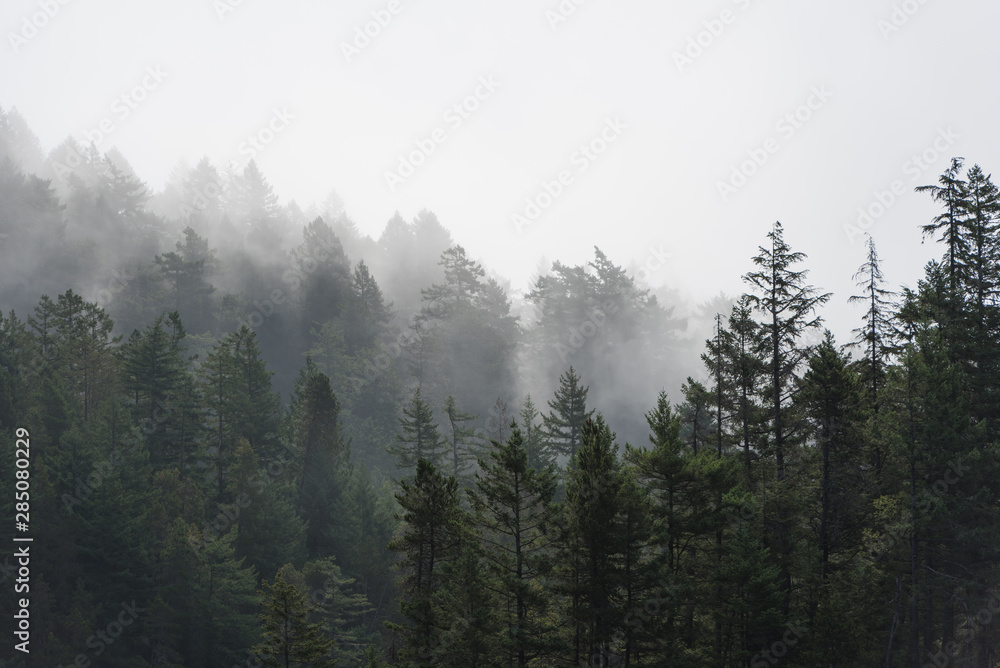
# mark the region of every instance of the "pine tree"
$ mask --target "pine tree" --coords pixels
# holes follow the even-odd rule
[[[82,297],[70,290],[58,296],[54,304],[44,297],[36,309],[36,319],[29,318],[29,324],[41,337],[43,359],[50,361],[54,370],[68,382],[67,390],[79,400],[85,423],[100,403],[113,395],[117,361],[113,353],[115,346],[122,338],[113,336],[114,322],[97,303],[86,302]]]
[[[751,469],[755,449],[759,452],[762,448],[758,446],[763,435],[764,411],[758,400],[767,370],[766,357],[766,346],[761,325],[752,318],[752,302],[748,296],[744,296],[734,306],[729,319],[729,327],[732,334],[732,344],[728,347],[734,397],[737,438],[742,447],[748,489],[754,489],[755,485]]]
[[[237,394],[239,390],[238,372],[233,354],[229,345],[224,340],[215,346],[198,369],[203,393],[209,410],[209,419],[212,430],[211,447],[214,451],[218,492],[217,499],[222,501],[225,491],[225,474],[228,458],[235,448],[240,431],[238,420],[239,415]]]
[[[412,481],[404,479],[396,496],[403,513],[398,518],[405,524],[402,533],[390,543],[390,549],[400,553],[400,567],[404,574],[400,582],[401,593],[400,610],[410,623],[392,626],[403,635],[405,645],[400,651],[400,658],[414,666],[430,666],[441,645],[441,632],[451,623],[441,613],[437,598],[438,592],[447,585],[442,566],[461,558],[468,528],[468,521],[459,504],[457,481],[451,477],[445,477],[426,458],[417,460],[416,472]]]
[[[195,526],[188,525],[184,535],[185,524],[178,519],[170,550],[180,583],[184,583],[177,593],[179,602],[192,603],[190,617],[182,618],[189,641],[183,647],[190,664],[199,666],[228,665],[245,658],[245,651],[257,635],[254,613],[255,608],[254,593],[257,581],[257,573],[235,555],[233,546],[237,533],[236,527],[214,540],[204,543],[204,548],[193,554],[189,545],[201,544],[201,534]]]
[[[404,417],[399,418],[401,433],[396,436],[396,443],[388,446],[388,452],[395,457],[397,469],[413,470],[420,459],[425,459],[432,464],[439,465],[444,457],[446,443],[439,433],[437,424],[433,422],[433,410],[421,397],[421,391],[418,387],[414,392],[409,408],[402,408]]]
[[[694,482],[688,462],[693,453],[686,450],[681,434],[681,417],[672,409],[665,392],[660,391],[655,408],[647,413],[646,419],[650,430],[649,440],[652,447],[647,450],[626,448],[626,459],[634,466],[636,478],[649,489],[656,503],[655,514],[661,518],[655,539],[661,549],[659,566],[665,577],[669,578],[675,593],[663,614],[665,621],[661,631],[663,640],[668,647],[681,636],[676,622],[680,611],[676,595],[685,585],[684,569],[685,548],[695,533],[691,524],[693,518],[689,515],[691,487]]]
[[[227,470],[228,490],[232,503],[219,505],[216,517],[234,516],[238,529],[237,538],[233,545],[236,554],[254,567],[257,573],[274,573],[285,563],[301,563],[306,557],[307,524],[296,511],[295,488],[284,480],[283,468],[292,468],[291,461],[268,469],[261,467],[259,459],[246,439],[241,437],[236,447]]]
[[[219,499],[223,499],[226,489],[225,476],[227,461],[240,437],[246,438],[265,467],[279,458],[280,444],[277,437],[280,425],[280,398],[272,391],[270,379],[273,374],[267,369],[254,331],[244,324],[238,331],[231,333],[215,345],[199,368],[200,381],[209,411],[213,434],[210,441],[214,450]]]
[[[581,443],[583,426],[593,416],[594,410],[586,411],[586,401],[589,388],[580,386],[580,378],[571,365],[568,371],[560,376],[560,385],[555,394],[555,398],[547,403],[551,411],[543,417],[544,430],[549,447],[558,455],[567,456],[572,460]]]
[[[731,440],[731,436],[726,434],[726,424],[731,419],[736,403],[734,380],[734,367],[732,357],[734,338],[732,333],[722,326],[722,313],[716,313],[713,337],[706,341],[707,352],[701,355],[701,359],[711,375],[715,385],[710,392],[711,406],[714,413],[716,427],[714,437],[714,444],[718,456],[722,457],[725,442]]]
[[[335,318],[340,318],[353,297],[351,286],[351,266],[340,241],[328,224],[319,217],[303,228],[303,243],[293,251],[292,256],[298,287],[297,291],[304,321],[308,323],[323,323]]]
[[[174,311],[165,317],[161,315],[143,331],[135,330],[120,352],[123,358],[123,389],[131,395],[133,417],[146,434],[147,445],[154,469],[160,469],[166,466],[176,466],[182,474],[187,473],[204,430],[202,418],[202,404],[182,349],[182,342],[186,334],[178,313]]]
[[[267,368],[255,332],[244,324],[239,331],[233,333],[224,340],[231,348],[238,386],[238,419],[241,435],[247,439],[266,466],[279,456],[280,445],[277,439],[281,409],[280,396],[272,390],[271,377],[275,374]]]
[[[862,459],[863,437],[861,429],[860,380],[850,366],[846,356],[837,351],[832,334],[828,331],[811,359],[802,380],[802,389],[797,400],[805,406],[816,431],[815,437],[821,453],[820,493],[821,497],[818,539],[821,578],[826,580],[831,568],[831,552],[838,549],[855,550],[868,494],[864,478],[865,465]]]
[[[625,499],[622,492],[625,479],[613,435],[599,414],[594,420],[588,419],[581,433],[581,445],[571,462],[566,485],[565,512],[561,534],[560,565],[557,577],[568,604],[565,614],[573,632],[570,640],[572,664],[578,665],[583,661],[590,665],[607,661],[617,653],[614,643],[624,616],[621,598],[623,571]]]
[[[768,515],[775,527],[775,538],[778,542],[785,596],[784,613],[789,615],[792,595],[792,576],[790,563],[792,547],[789,501],[795,494],[783,484],[786,477],[786,454],[794,434],[794,422],[787,419],[786,413],[797,370],[810,353],[809,346],[800,346],[799,339],[804,333],[819,326],[822,320],[814,311],[829,300],[830,293],[820,294],[811,286],[805,284],[807,270],[794,270],[793,266],[806,258],[802,252],[793,252],[784,240],[781,223],[777,221],[769,234],[770,248],[760,247],[760,253],[752,259],[760,269],[745,276],[744,280],[756,289],[759,294],[749,296],[755,309],[766,316],[761,330],[768,350],[769,374],[767,385],[770,418],[769,451],[773,452],[776,471],[775,510]]]
[[[474,420],[475,416],[459,411],[454,396],[449,394],[442,409],[447,419],[450,435],[449,440],[450,452],[447,458],[451,466],[451,475],[461,481],[467,478],[470,466],[474,463],[476,456],[473,440],[475,433],[473,429],[466,427],[464,423]]]
[[[358,262],[351,279],[352,298],[347,306],[345,329],[345,341],[350,352],[354,353],[372,348],[379,342],[390,339],[393,335],[392,323],[394,312],[391,303],[386,303],[382,290],[370,272],[364,260]]]
[[[496,665],[500,634],[497,596],[495,592],[495,581],[486,568],[479,542],[473,530],[463,543],[456,559],[442,565],[443,586],[436,592],[435,603],[440,613],[442,626],[437,645],[430,654],[430,664],[458,668],[475,668]]]
[[[285,569],[285,578],[303,593],[311,592],[308,599],[315,607],[311,620],[319,624],[323,632],[333,639],[334,645],[331,657],[339,663],[355,666],[361,664],[365,645],[373,639],[369,625],[365,623],[365,619],[373,609],[365,594],[359,591],[355,578],[344,576],[340,567],[332,557],[305,562],[301,574],[290,567]]]
[[[154,262],[169,285],[172,294],[171,309],[180,312],[184,312],[185,318],[196,322],[205,327],[209,321],[210,305],[208,300],[215,288],[205,280],[205,276],[213,270],[215,262],[214,251],[209,250],[207,241],[198,236],[190,226],[184,229],[185,243],[177,242],[175,251],[155,255]]]
[[[531,467],[521,430],[513,425],[511,435],[505,443],[494,442],[488,457],[481,459],[475,490],[469,493],[476,523],[482,533],[485,558],[493,575],[501,609],[508,612],[504,626],[507,630],[501,645],[506,659],[520,667],[528,666],[529,661],[550,655],[554,649],[552,624],[548,612],[548,601],[541,587],[551,568],[549,549],[552,542],[556,508],[552,503],[556,489],[555,471],[552,466],[540,471]]]
[[[809,350],[798,345],[802,333],[819,326],[822,320],[815,313],[816,309],[828,301],[831,293],[818,294],[814,287],[804,284],[808,270],[794,270],[793,266],[806,258],[802,252],[793,252],[784,240],[781,222],[776,222],[768,236],[771,248],[759,247],[759,254],[752,259],[760,269],[744,276],[744,280],[757,290],[759,294],[749,296],[751,304],[767,318],[762,326],[769,357],[769,370],[768,391],[770,402],[772,445],[777,467],[777,478],[780,483],[785,477],[785,452],[789,429],[784,420],[783,411],[792,388],[792,380],[797,369],[809,354]]]
[[[991,179],[978,164],[968,170],[962,205],[963,222],[962,231],[966,239],[967,257],[964,262],[968,267],[968,290],[975,309],[979,327],[985,326],[984,318],[987,305],[995,303],[1000,287],[996,257],[1000,241],[1000,193]]]
[[[521,426],[523,432],[524,446],[528,454],[528,466],[540,472],[551,466],[555,467],[555,457],[552,453],[546,441],[542,426],[536,422],[539,414],[529,394],[525,399],[520,412]]]
[[[421,290],[423,300],[426,304],[417,319],[422,320],[438,319],[443,320],[454,313],[472,306],[479,298],[483,289],[481,281],[485,274],[483,268],[477,263],[468,259],[462,246],[456,245],[443,252],[439,263],[444,269],[445,283]]]
[[[296,440],[301,459],[297,493],[297,507],[307,523],[306,544],[311,559],[331,555],[334,547],[330,527],[336,523],[335,509],[347,479],[348,453],[340,435],[339,404],[331,389],[327,375],[316,372],[308,378],[300,398],[301,406],[297,428]]]
[[[689,376],[681,389],[685,399],[684,403],[681,407],[681,421],[691,445],[692,451],[696,456],[701,448],[710,445],[709,440],[713,425],[711,411],[711,395],[704,385]]]
[[[879,391],[885,385],[886,369],[893,351],[893,336],[894,332],[891,313],[893,306],[892,299],[895,293],[883,287],[885,281],[873,239],[869,235],[867,244],[868,252],[867,259],[854,276],[858,286],[864,293],[860,295],[854,295],[849,298],[849,303],[860,303],[866,306],[862,327],[853,330],[857,336],[856,340],[849,345],[853,347],[864,346],[864,370],[863,374],[868,390],[868,403],[874,413],[879,413]]]
[[[924,236],[940,234],[942,242],[946,245],[945,260],[946,273],[952,292],[956,292],[966,283],[968,275],[968,266],[964,263],[969,251],[967,236],[963,234],[964,202],[967,192],[967,183],[959,176],[964,158],[954,157],[948,169],[938,179],[939,185],[926,185],[915,188],[915,192],[928,192],[935,201],[942,203],[945,210],[934,218],[932,222],[921,227]]]
[[[310,666],[317,668],[333,667],[337,662],[329,657],[333,649],[333,640],[324,635],[319,624],[309,621],[309,616],[316,610],[293,585],[287,582],[283,568],[276,574],[273,585],[264,580],[258,594],[263,611],[260,616],[262,627],[260,644],[254,646],[254,652],[263,659],[264,665],[285,668]]]

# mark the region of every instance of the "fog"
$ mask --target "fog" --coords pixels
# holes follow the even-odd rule
[[[320,216],[333,228],[352,268],[363,259],[395,308],[394,325],[403,332],[420,309],[420,291],[444,277],[436,262],[445,248],[456,243],[504,287],[524,332],[540,317],[527,296],[552,265],[587,266],[597,247],[653,296],[673,320],[644,344],[662,353],[663,369],[632,358],[607,362],[620,376],[613,380],[587,368],[584,380],[596,394],[636,408],[649,405],[660,387],[675,397],[686,376],[704,377],[698,357],[715,315],[746,289],[741,280],[774,220],[782,220],[792,247],[807,254],[811,283],[835,295],[823,312],[841,342],[857,327],[858,310],[847,306],[868,233],[880,244],[890,284],[913,284],[931,253],[913,230],[934,208],[912,188],[934,181],[952,156],[970,153],[987,168],[998,149],[987,125],[986,87],[974,83],[976,68],[949,68],[947,77],[934,77],[945,61],[977,61],[989,40],[975,39],[993,5],[971,2],[944,7],[842,2],[836,9],[738,0],[711,8],[640,3],[624,8],[596,2],[506,5],[504,9],[472,8],[458,3],[333,6],[306,2],[283,7],[225,1],[176,4],[153,12],[114,2],[42,6],[29,2],[7,3],[8,48],[2,59],[9,150],[22,170],[50,181],[65,210],[59,217],[71,257],[38,270],[36,248],[24,243],[4,265],[7,306],[24,313],[41,294],[72,285],[86,297],[109,303],[128,275],[177,243],[188,224],[207,241],[225,270],[210,279],[216,300],[229,293],[263,304],[272,291],[295,292],[288,280],[304,225]],[[90,217],[73,200],[75,178],[95,189],[97,176],[74,164],[103,157],[146,187],[139,226],[126,231]],[[548,396],[569,357],[553,348],[546,364],[525,361],[508,398]],[[236,202],[235,186],[251,159],[266,186],[271,230],[247,235],[253,211]],[[292,353],[276,372],[281,391],[289,392],[298,357]],[[969,33],[960,46],[940,39],[953,25]],[[424,229],[412,248],[397,234],[407,227]],[[966,91],[959,107],[940,89]],[[281,338],[266,321],[259,336]]]
[[[586,405],[602,415],[621,444],[648,445],[648,413],[662,390],[682,413],[692,407],[681,386],[714,383],[702,356],[718,322],[727,327],[734,303],[752,288],[744,280],[778,222],[792,251],[803,253],[804,282],[831,298],[815,312],[824,320],[797,343],[805,356],[829,329],[840,346],[856,339],[864,309],[847,299],[862,292],[854,275],[867,258],[869,237],[878,248],[888,289],[914,288],[939,250],[919,230],[940,212],[940,203],[914,188],[935,183],[956,156],[988,173],[1000,163],[993,88],[987,75],[1000,52],[993,34],[1000,7],[982,0],[803,3],[786,0],[722,0],[716,3],[584,0],[516,0],[502,4],[393,0],[353,3],[182,0],[155,8],[119,0],[9,0],[0,11],[5,42],[0,60],[0,308],[45,337],[40,300],[73,293],[101,308],[115,323],[109,347],[124,346],[174,310],[187,333],[179,350],[188,373],[203,375],[222,342],[245,326],[253,333],[286,419],[295,422],[313,366],[329,378],[350,460],[395,485],[401,475],[391,455],[418,389],[445,434],[450,396],[480,445],[504,440],[530,397],[542,420],[571,367],[589,390]]]

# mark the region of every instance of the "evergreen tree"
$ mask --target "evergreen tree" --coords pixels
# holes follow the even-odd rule
[[[733,334],[722,326],[722,313],[716,313],[713,338],[706,341],[707,352],[701,355],[702,360],[712,377],[715,384],[710,393],[711,407],[714,413],[716,426],[714,438],[714,444],[718,457],[722,456],[724,444],[733,438],[726,434],[726,424],[730,420],[736,404],[733,361],[730,357],[733,349],[734,339]]]
[[[488,457],[480,460],[481,473],[477,473],[475,490],[470,492],[470,500],[484,543],[485,559],[493,576],[501,610],[507,611],[504,626],[507,630],[501,642],[502,651],[507,661],[524,668],[533,660],[550,656],[556,646],[552,622],[548,610],[549,602],[541,588],[551,569],[549,552],[552,543],[556,506],[552,503],[556,489],[555,471],[551,466],[540,471],[531,466],[521,430],[515,425],[508,440],[502,444],[495,441]]]
[[[524,446],[528,455],[528,466],[540,472],[551,466],[556,467],[555,458],[546,441],[542,426],[535,421],[540,416],[529,394],[522,405],[520,415],[524,441]]]
[[[174,605],[181,603],[190,604],[190,616],[184,615],[187,605],[176,608],[185,627],[184,635],[189,639],[182,647],[187,660],[194,666],[230,665],[245,658],[245,651],[257,636],[254,620],[255,602],[254,595],[257,579],[255,571],[236,556],[233,546],[237,535],[236,527],[214,540],[204,543],[204,548],[193,553],[189,546],[193,544],[202,544],[197,528],[189,525],[186,536],[175,534],[171,550],[173,566],[178,569],[176,580],[182,584],[177,592],[178,598]],[[183,533],[184,525],[179,519],[176,530]]]
[[[732,378],[734,411],[737,423],[736,436],[743,449],[748,490],[754,488],[754,477],[751,472],[753,457],[763,449],[760,445],[764,430],[764,411],[758,400],[767,369],[766,358],[766,346],[761,325],[752,319],[752,301],[745,295],[734,306],[729,319],[732,342],[728,349]]]
[[[359,592],[355,579],[344,576],[332,557],[306,562],[300,573],[290,566],[283,569],[286,579],[304,594],[310,592],[308,599],[315,607],[310,620],[318,623],[324,633],[334,640],[334,647],[330,656],[338,662],[353,666],[361,664],[364,648],[373,638],[368,625],[364,623],[366,616],[373,610],[364,593]]]
[[[874,242],[869,235],[867,244],[868,250],[867,260],[859,269],[854,277],[864,294],[849,297],[849,303],[863,303],[866,307],[862,327],[854,330],[858,338],[849,345],[857,347],[864,346],[864,362],[862,375],[868,394],[868,404],[876,415],[880,409],[879,392],[885,384],[886,370],[894,350],[893,344],[894,330],[892,319],[893,298],[895,293],[883,287],[885,281]],[[881,462],[878,458],[875,463],[877,471],[881,469]]]
[[[448,395],[443,410],[447,418],[450,435],[449,441],[450,451],[448,458],[451,465],[451,475],[461,481],[467,478],[470,466],[474,463],[476,456],[473,440],[475,433],[473,429],[466,427],[464,423],[474,420],[475,416],[459,411],[454,396]]]
[[[856,550],[869,494],[864,476],[863,441],[860,400],[861,392],[859,378],[851,368],[846,357],[837,351],[832,334],[827,330],[825,338],[810,361],[802,380],[802,389],[797,400],[804,404],[816,431],[815,437],[821,453],[820,494],[821,498],[818,537],[821,578],[826,579],[831,568],[831,552],[839,549]]]
[[[400,536],[390,543],[390,549],[400,553],[399,565],[402,570],[400,610],[410,623],[392,626],[402,634],[405,643],[399,654],[405,665],[418,666],[436,665],[434,659],[442,643],[442,631],[450,627],[452,621],[442,616],[437,595],[448,584],[443,572],[443,565],[461,558],[468,528],[468,521],[459,504],[457,481],[451,477],[446,478],[426,458],[417,460],[416,472],[413,480],[402,480],[396,498],[403,513],[398,517],[405,525]]]
[[[578,666],[582,660],[591,665],[607,662],[616,652],[614,641],[620,631],[623,618],[622,598],[625,500],[622,493],[626,478],[618,458],[614,436],[599,414],[595,420],[588,419],[582,431],[581,446],[573,458],[568,475],[561,542],[560,569],[557,575],[561,589],[567,596],[567,608],[564,614],[572,629],[570,641],[572,663]]]
[[[499,632],[498,609],[494,580],[484,566],[482,552],[475,535],[471,533],[463,543],[456,559],[442,566],[443,585],[436,594],[435,603],[439,611],[443,627],[438,637],[438,644],[430,654],[430,664],[455,668],[496,666]]]
[[[337,236],[326,222],[318,217],[303,229],[303,243],[292,254],[304,322],[322,323],[343,315],[344,311],[352,297],[350,263]]]
[[[297,427],[297,443],[301,458],[301,468],[298,477],[298,509],[307,523],[306,544],[309,556],[313,559],[333,554],[334,540],[331,536],[331,527],[336,525],[335,509],[347,479],[348,454],[340,436],[339,404],[330,387],[329,380],[323,373],[314,373],[308,379],[301,398],[301,410]]]
[[[135,330],[121,350],[123,361],[123,389],[131,395],[133,419],[143,427],[154,470],[174,465],[184,475],[194,463],[194,456],[204,431],[202,404],[193,378],[188,370],[181,343],[186,335],[178,313],[174,311],[165,317],[161,315],[143,331]]]
[[[688,377],[681,389],[685,399],[684,403],[681,407],[681,416],[682,424],[690,441],[692,452],[698,455],[699,449],[709,444],[713,425],[711,411],[711,395],[702,383]]]
[[[291,461],[265,470],[261,467],[259,459],[246,439],[241,437],[231,459],[227,474],[229,495],[234,501],[228,504],[219,504],[216,517],[235,516],[238,529],[237,538],[233,545],[236,554],[254,567],[257,573],[274,573],[285,563],[301,563],[306,557],[307,524],[296,511],[295,487],[285,481],[282,474],[285,467],[291,468]]]
[[[286,668],[311,666],[317,668],[336,666],[336,661],[329,657],[333,649],[333,641],[324,635],[319,624],[309,621],[309,616],[315,609],[295,587],[286,581],[284,568],[276,574],[273,585],[264,580],[258,596],[263,610],[260,616],[262,626],[261,643],[254,647],[254,652],[264,660],[264,665]]]
[[[975,308],[979,326],[985,326],[984,318],[987,305],[995,304],[1000,285],[1000,278],[995,258],[1000,241],[1000,193],[988,174],[977,164],[967,171],[967,180],[962,204],[963,222],[963,234],[966,238],[967,256],[965,263],[968,267],[968,291]]]
[[[439,433],[437,424],[433,422],[433,410],[421,397],[421,391],[418,387],[414,392],[409,408],[403,408],[403,417],[399,419],[401,433],[396,436],[396,443],[388,446],[388,452],[396,458],[397,469],[413,470],[420,459],[426,459],[430,464],[439,465],[444,457],[446,443]]]
[[[556,391],[554,399],[548,402],[550,412],[543,417],[544,430],[549,447],[558,455],[567,456],[572,460],[581,443],[583,426],[593,416],[594,410],[586,411],[586,403],[589,387],[580,386],[580,379],[572,366],[559,378],[560,386]]]
[[[934,218],[932,222],[921,227],[924,236],[939,234],[946,248],[944,265],[951,289],[954,292],[967,283],[968,267],[965,262],[969,252],[967,235],[963,234],[964,202],[967,192],[967,183],[959,176],[964,158],[954,157],[948,169],[938,179],[939,185],[928,185],[917,187],[914,191],[930,193],[932,198],[943,205],[944,211]]]
[[[793,266],[806,258],[802,252],[793,252],[784,240],[782,225],[777,221],[768,235],[770,248],[760,247],[753,261],[760,269],[743,277],[760,294],[750,295],[750,303],[767,318],[761,327],[768,351],[769,367],[768,393],[770,402],[772,446],[777,468],[777,478],[780,483],[785,477],[785,449],[790,430],[784,421],[783,410],[787,403],[795,372],[811,351],[799,345],[799,339],[804,332],[820,326],[821,318],[815,314],[816,309],[829,300],[830,293],[819,294],[812,286],[805,285],[807,270],[794,270]]]

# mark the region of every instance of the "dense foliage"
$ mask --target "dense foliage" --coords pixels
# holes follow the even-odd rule
[[[845,666],[1000,665],[1000,574],[1000,194],[984,170],[955,159],[937,183],[919,189],[941,204],[942,213],[921,228],[945,248],[915,288],[889,289],[873,241],[856,276],[861,314],[853,341],[839,345],[818,313],[830,296],[808,283],[807,257],[791,248],[777,222],[753,256],[746,294],[717,314],[704,348],[702,381],[678,376],[678,321],[598,249],[588,266],[552,265],[520,304],[425,210],[411,224],[395,215],[378,241],[360,235],[335,196],[310,213],[279,202],[254,162],[222,175],[207,161],[177,171],[163,193],[151,194],[121,156],[65,142],[46,157],[16,111],[0,114],[0,304],[0,500],[4,517],[14,517],[14,429],[31,432],[31,662],[4,645],[0,666],[236,667],[241,666]],[[8,552],[0,576],[7,589],[17,575]],[[0,612],[11,621],[16,602],[3,595]],[[660,388],[669,381],[680,387],[677,404]]]

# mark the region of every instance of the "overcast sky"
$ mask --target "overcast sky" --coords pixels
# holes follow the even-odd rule
[[[472,255],[524,289],[541,256],[574,264],[588,260],[595,244],[620,264],[653,262],[649,281],[683,288],[697,298],[744,290],[740,278],[774,220],[782,220],[791,246],[809,254],[810,282],[835,294],[830,315],[845,313],[854,273],[865,257],[858,207],[879,214],[870,225],[891,282],[914,285],[924,263],[941,249],[921,242],[919,229],[938,209],[913,187],[934,182],[954,154],[991,171],[1000,164],[996,83],[1000,4],[983,0],[840,0],[833,2],[778,0],[656,1],[652,0],[358,1],[177,0],[159,3],[100,0],[3,0],[0,105],[19,109],[48,151],[68,135],[122,151],[144,181],[158,190],[181,158],[192,164],[206,154],[217,166],[254,157],[284,203],[294,199],[304,208],[336,188],[360,229],[376,237],[397,208],[406,219],[429,207]],[[659,252],[671,255],[661,268],[654,265]],[[401,162],[418,163],[411,175]]]

